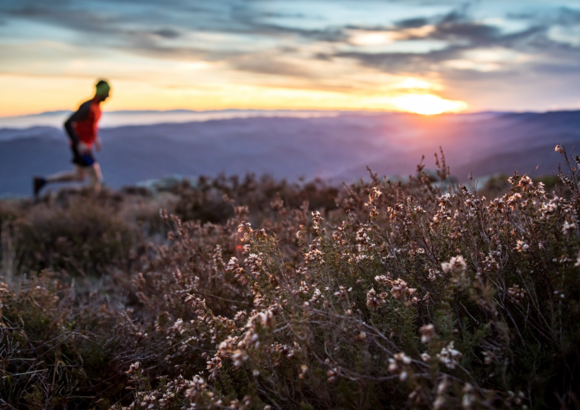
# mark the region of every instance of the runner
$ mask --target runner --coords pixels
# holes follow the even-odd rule
[[[66,171],[50,175],[46,177],[35,177],[33,181],[34,196],[37,197],[41,189],[48,183],[63,182],[82,182],[88,174],[91,187],[96,191],[100,190],[102,178],[101,168],[93,155],[92,148],[94,144],[97,151],[101,151],[101,142],[98,136],[98,122],[101,116],[100,103],[104,101],[109,97],[110,86],[105,80],[100,80],[96,85],[96,92],[94,98],[81,104],[77,111],[70,116],[64,124],[65,129],[70,139],[69,144],[73,154],[72,162],[75,167],[73,171]]]

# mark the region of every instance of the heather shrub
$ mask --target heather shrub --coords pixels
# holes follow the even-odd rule
[[[273,217],[269,203],[278,195],[290,208],[297,208],[305,201],[309,202],[311,208],[315,210],[327,211],[336,208],[335,199],[338,194],[338,189],[325,183],[319,179],[313,181],[290,183],[285,180],[279,181],[265,174],[259,178],[252,174],[246,174],[242,180],[237,176],[226,177],[222,174],[215,178],[199,177],[195,186],[185,180],[171,191],[179,196],[179,200],[175,206],[175,212],[184,222],[189,220],[216,223],[225,223],[235,215],[230,202],[246,206],[252,210],[250,217],[255,224],[260,224],[265,220]]]
[[[578,263],[579,243],[576,203],[546,192],[542,183],[516,175],[509,179],[510,193],[489,201],[460,185],[449,187],[446,192],[434,185],[422,171],[405,186],[372,175],[371,182],[350,186],[343,191],[337,201],[345,216],[340,223],[328,224],[319,212],[309,213],[307,208],[288,210],[279,197],[270,204],[276,215],[259,230],[247,223],[247,208],[237,207],[235,217],[222,226],[181,221],[176,217],[169,218],[175,226],[168,246],[162,247],[135,282],[145,310],[158,313],[154,331],[165,335],[170,350],[164,361],[166,379],[135,389],[132,408],[160,408],[187,406],[241,408],[367,408],[390,407],[429,408],[538,408],[577,405],[580,324]],[[151,370],[137,362],[131,369],[136,385]],[[443,157],[439,163],[441,181],[449,174]]]
[[[122,390],[127,376],[120,370],[124,364],[121,359],[123,351],[130,350],[131,338],[126,338],[127,330],[123,324],[122,312],[108,305],[106,298],[96,296],[83,286],[71,286],[46,275],[31,280],[21,279],[0,286],[0,361],[2,365],[3,376],[0,380],[0,408],[36,408],[40,409],[71,408],[108,408],[111,399],[120,400],[126,392]],[[1,407],[9,403],[12,407]]]
[[[69,196],[64,199],[57,197],[56,203],[42,203],[31,206],[26,210],[26,217],[20,218],[12,223],[17,259],[18,271],[39,271],[43,269],[62,270],[71,275],[102,274],[112,265],[128,266],[129,260],[129,252],[139,239],[139,232],[119,217],[119,199],[115,198],[113,202],[106,196],[95,197]]]
[[[168,232],[168,227],[166,223],[160,216],[159,209],[165,209],[170,212],[174,211],[175,204],[179,199],[177,196],[166,192],[162,192],[156,195],[146,196],[139,194],[126,194],[123,206],[119,210],[118,217],[128,225],[135,228],[140,232],[142,237],[157,241],[164,241]]]
[[[502,174],[498,174],[489,178],[479,192],[481,195],[491,199],[504,195],[510,191],[511,186],[508,180],[511,176]],[[570,197],[570,192],[561,181],[557,175],[545,175],[547,176],[533,177],[532,180],[535,184],[541,182],[546,190],[556,190],[560,196]]]
[[[0,203],[0,273],[6,276],[11,275],[14,269],[15,255],[13,236],[13,229],[14,221],[18,219],[18,213],[8,204]]]
[[[8,203],[0,203],[0,230],[4,223],[12,221],[18,217],[18,212]]]
[[[82,293],[61,280],[27,287],[25,293],[13,284],[3,287],[2,302],[10,315],[3,314],[1,358],[12,381],[16,376],[27,393],[14,402],[17,408],[36,407],[59,408],[111,407],[121,409],[227,408],[232,409],[402,408],[467,409],[490,408],[574,408],[578,406],[580,355],[580,234],[579,227],[580,193],[573,165],[559,175],[567,196],[548,191],[542,183],[517,174],[507,179],[506,192],[489,199],[450,179],[444,156],[436,157],[439,183],[420,166],[416,177],[394,183],[371,173],[369,180],[346,186],[341,191],[313,188],[307,193],[270,180],[246,178],[248,185],[221,178],[176,190],[175,214],[163,210],[158,216],[168,229],[167,240],[150,244],[129,267],[114,266],[104,278],[110,285]],[[212,223],[200,217],[179,217],[193,200],[205,205],[220,202],[230,209]],[[63,367],[51,358],[57,350],[88,376],[61,377]],[[39,346],[23,355],[10,347],[23,330]],[[73,346],[66,325],[90,339]],[[333,194],[334,206],[309,204],[308,198],[328,199]],[[77,399],[70,385],[92,399]],[[27,360],[45,349],[49,349],[40,359]],[[566,165],[580,161],[566,157]]]

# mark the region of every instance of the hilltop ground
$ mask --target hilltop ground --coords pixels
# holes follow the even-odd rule
[[[574,170],[556,187],[522,176],[491,179],[484,191],[476,193],[460,185],[438,183],[421,171],[407,183],[394,183],[371,174],[370,180],[335,188],[319,181],[291,184],[266,177],[200,179],[194,187],[185,182],[153,194],[145,188],[127,188],[118,192],[61,191],[36,201],[18,200],[0,202],[1,249],[0,322],[0,408],[35,409],[111,408],[152,409],[205,408],[259,409],[420,408],[578,408],[580,385],[580,280],[578,275],[580,195]],[[440,157],[438,178],[446,180],[449,170]]]

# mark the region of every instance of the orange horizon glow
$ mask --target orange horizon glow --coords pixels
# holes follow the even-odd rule
[[[330,91],[311,88],[285,88],[281,86],[256,85],[250,84],[245,85],[222,83],[207,83],[200,86],[186,84],[182,87],[169,87],[165,84],[142,81],[111,80],[112,87],[111,98],[104,103],[103,109],[107,111],[130,110],[160,110],[187,109],[201,111],[235,109],[282,110],[347,110],[404,112],[425,115],[435,115],[445,113],[458,113],[466,110],[468,106],[467,102],[447,99],[437,95],[441,89],[440,85],[423,78],[399,77],[379,90],[363,92]],[[94,80],[85,78],[50,78],[9,75],[0,75],[0,85],[11,98],[0,100],[0,117],[8,117],[60,110],[74,110],[82,102],[92,97]]]
[[[436,95],[430,94],[406,94],[394,98],[393,104],[401,111],[428,116],[446,113],[459,113],[464,111],[468,108],[468,104],[463,101],[446,100]]]
[[[106,111],[174,110],[179,109],[199,111],[245,110],[356,111],[402,112],[428,116],[451,113],[498,111],[539,111],[580,108],[577,89],[577,54],[561,52],[580,46],[578,28],[560,15],[580,11],[573,0],[535,0],[531,2],[480,2],[472,7],[461,7],[450,0],[435,2],[424,7],[402,1],[336,2],[329,1],[305,2],[257,1],[241,6],[227,1],[198,10],[185,1],[162,7],[155,2],[90,0],[46,2],[31,0],[35,10],[25,1],[0,9],[0,52],[3,58],[0,73],[0,117],[13,117],[53,111],[72,111],[91,97],[96,79],[108,79],[113,87],[112,97],[102,108]]]

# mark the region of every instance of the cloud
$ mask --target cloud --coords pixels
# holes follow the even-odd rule
[[[577,26],[580,22],[580,10],[564,7],[559,10],[559,15],[557,20],[557,24],[565,26]]]
[[[58,7],[25,3],[21,6],[2,10],[2,14],[8,17],[43,23],[59,27],[67,28],[78,32],[96,34],[101,34],[109,36],[117,34],[121,31],[117,26],[121,21],[118,16],[108,15],[106,13],[80,9],[74,9],[66,7],[58,8]],[[94,40],[99,42],[99,37],[95,37]]]
[[[462,41],[466,41],[473,45],[483,44],[488,45],[497,42],[501,37],[501,31],[496,27],[476,22],[456,20],[454,21],[444,21],[436,25],[434,30],[429,37],[436,39],[452,41],[453,42]]]
[[[220,32],[253,35],[294,35],[321,41],[344,41],[344,32],[330,28],[320,29],[311,29],[268,23],[264,19],[270,17],[288,17],[299,18],[302,14],[263,12],[253,7],[251,1],[222,0],[216,5],[193,5],[184,1],[169,1],[161,10],[157,3],[152,4],[147,2],[139,3],[131,1],[120,1],[129,7],[129,9],[112,7],[112,3],[105,1],[72,3],[64,1],[48,4],[44,2],[30,0],[8,8],[0,7],[0,15],[42,22],[83,32],[113,35],[125,32],[124,26],[136,26],[145,32],[150,31],[145,27],[153,21],[164,26],[151,32],[165,38],[178,38],[183,31]],[[93,7],[100,4],[106,7]],[[86,7],[77,7],[78,3]]]
[[[506,17],[510,19],[527,21],[536,23],[539,22],[568,26],[573,26],[580,23],[580,9],[563,6],[559,6],[555,5],[550,11],[543,10],[539,11],[528,10],[524,12],[513,12],[507,13]]]
[[[40,1],[24,0],[20,3],[13,3],[6,7],[0,6],[0,16],[42,23],[69,30],[75,34],[71,41],[81,47],[90,42],[91,46],[103,46],[131,52],[140,55],[147,55],[165,59],[205,58],[211,61],[234,58],[246,54],[250,48],[259,53],[268,50],[290,50],[290,45],[315,42],[342,43],[347,40],[347,33],[338,27],[307,28],[269,22],[270,18],[301,18],[303,14],[265,11],[258,7],[259,2],[236,0],[224,0],[217,3],[194,4],[190,2],[177,0],[169,1],[161,9],[157,2],[145,1],[136,3],[130,0],[121,0],[116,3],[104,0],[70,2],[61,0],[48,4]],[[273,69],[259,68],[256,63],[238,65],[243,70],[256,66],[256,72],[269,72]],[[205,33],[204,41],[195,41]],[[271,63],[279,67],[279,63]]]
[[[256,55],[251,54],[235,57],[229,60],[229,66],[236,70],[262,74],[274,75],[286,77],[292,77],[307,78],[312,76],[312,74],[305,66],[295,62],[283,61],[285,60],[279,58],[276,53],[265,53]]]
[[[351,87],[355,92],[357,86],[376,89],[381,74],[434,73],[444,82],[488,79],[500,82],[522,73],[536,73],[539,77],[560,74],[571,76],[575,69],[580,70],[580,41],[576,42],[580,20],[580,10],[556,6],[534,11],[533,7],[489,8],[482,2],[456,8],[457,0],[422,1],[330,1],[224,0],[213,2],[193,2],[189,0],[166,0],[161,7],[157,0],[25,0],[0,0],[0,45],[10,43],[7,25],[38,28],[39,40],[48,26],[57,34],[48,40],[65,42],[78,49],[111,50],[125,59],[148,57],[151,61],[160,59],[160,65],[205,61],[218,66],[225,78],[251,82],[301,84],[305,87],[345,89]],[[38,57],[27,48],[13,51],[13,67],[17,64],[19,52],[25,62]],[[355,86],[348,74],[359,72],[370,76]],[[337,66],[336,72],[327,71],[332,66]],[[27,33],[26,41],[33,35],[32,30]]]
[[[425,26],[429,24],[429,20],[425,18],[419,17],[418,18],[414,18],[402,20],[395,23],[396,27],[403,28],[403,29],[412,28],[417,28]]]
[[[364,65],[380,69],[384,71],[393,73],[402,72],[413,72],[418,73],[430,71],[433,64],[452,59],[457,57],[461,51],[469,49],[465,47],[450,47],[443,50],[439,50],[423,53],[401,53],[395,52],[373,53],[353,51],[349,52],[339,52],[332,55],[324,54],[319,55],[319,58],[326,60],[337,58],[349,58],[357,60]]]
[[[404,41],[431,40],[441,41],[447,44],[443,49],[423,52],[401,52],[354,50],[340,50],[333,53],[318,53],[317,58],[323,60],[330,60],[344,58],[353,59],[366,66],[392,73],[416,73],[437,72],[443,75],[451,75],[456,71],[477,71],[481,73],[500,71],[540,70],[540,65],[531,64],[528,60],[537,59],[551,60],[550,67],[567,72],[572,66],[580,70],[580,42],[576,43],[569,38],[577,38],[573,34],[571,23],[580,18],[580,12],[559,10],[551,16],[530,21],[527,27],[513,32],[504,32],[501,27],[472,17],[467,6],[443,15],[429,18],[420,17],[397,21],[394,26],[372,27],[376,32],[385,31],[393,34],[389,37]],[[554,25],[565,23],[562,31],[554,30]]]
[[[501,28],[495,25],[476,20],[469,15],[467,7],[452,11],[444,16],[433,21],[434,30],[430,32],[428,38],[448,41],[451,44],[460,44],[467,45],[473,48],[478,47],[507,46],[515,45],[516,43],[533,37],[546,31],[546,25],[542,24],[538,24],[516,32],[506,34],[502,32]]]
[[[152,32],[154,34],[159,36],[160,37],[164,38],[173,39],[177,38],[181,36],[181,32],[177,30],[169,28],[161,28],[163,29],[156,30]]]

